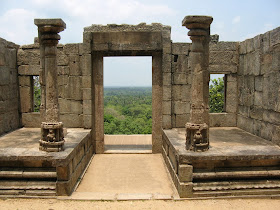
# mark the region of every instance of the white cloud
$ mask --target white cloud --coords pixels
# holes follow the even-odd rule
[[[22,9],[12,9],[7,11],[2,15],[0,17],[0,31],[1,37],[8,40],[9,41],[15,42],[16,44],[33,43],[34,37],[37,36],[37,32],[36,27],[33,22],[34,22],[34,18],[36,17],[36,13],[28,10]]]
[[[238,24],[240,22],[241,18],[240,16],[237,16],[233,18],[232,23],[233,24]]]

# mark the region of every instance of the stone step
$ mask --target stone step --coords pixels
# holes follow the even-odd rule
[[[0,168],[0,178],[4,178],[23,179],[56,179],[57,177],[56,171],[55,168]]]
[[[0,189],[0,196],[56,196],[56,191],[54,190],[27,190],[19,189],[15,190],[3,189],[5,190]]]
[[[194,183],[193,186],[193,190],[196,191],[208,191],[229,190],[233,190],[252,189],[269,189],[280,188],[280,180],[252,180],[248,181],[242,180],[244,181],[229,181],[209,182],[202,182]]]
[[[208,172],[204,172],[194,173],[193,175],[193,179],[196,180],[212,180],[216,179],[219,180],[226,179],[224,180],[233,179],[246,179],[265,178],[280,178],[280,170],[272,170],[266,169],[268,170],[262,170],[234,171],[224,171]]]
[[[0,180],[0,190],[55,190],[56,188],[56,182],[54,181],[16,181],[4,180]]]
[[[214,197],[233,196],[262,196],[275,195],[279,195],[280,193],[280,188],[276,188],[278,189],[253,189],[247,190],[249,189],[241,190],[230,190],[212,191],[205,191],[193,192],[193,197]]]

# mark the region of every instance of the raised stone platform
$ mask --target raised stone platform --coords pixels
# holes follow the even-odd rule
[[[235,127],[222,127],[220,128],[210,128],[210,147],[208,151],[204,152],[194,152],[185,150],[185,129],[181,129],[163,130],[163,155],[174,183],[181,197],[200,197],[248,195],[280,195],[280,147],[270,142]]]
[[[67,129],[67,133],[65,136],[65,140],[64,151],[58,152],[47,152],[39,150],[40,128],[21,128],[0,137],[0,176],[4,183],[0,182],[0,194],[7,194],[26,195],[30,196],[35,195],[70,195],[93,154],[93,147],[89,130],[78,128]]]

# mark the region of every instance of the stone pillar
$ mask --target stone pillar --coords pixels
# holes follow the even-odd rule
[[[210,29],[210,25],[214,19],[209,16],[186,16],[182,22],[182,25],[187,27],[190,30],[188,34],[192,40],[192,44],[190,56],[190,65],[192,72],[192,86],[191,91],[192,93],[190,117],[190,121],[186,125],[186,149],[193,151],[205,151],[209,149],[209,107],[208,103],[209,93],[209,83],[210,75],[208,70],[209,60],[209,51]]]
[[[41,108],[44,113],[43,121],[41,125],[41,136],[39,149],[44,151],[51,152],[58,152],[62,150],[64,145],[63,124],[59,119],[58,93],[57,82],[57,47],[58,41],[61,37],[57,34],[62,31],[67,27],[63,20],[59,19],[35,19],[34,22],[38,27],[39,39],[40,44],[41,62],[42,67],[41,76],[41,83],[44,85],[43,90],[43,103]]]

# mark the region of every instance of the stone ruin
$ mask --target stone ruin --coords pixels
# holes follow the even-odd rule
[[[35,23],[38,27],[38,37],[33,44],[19,46],[0,38],[0,136],[0,144],[8,138],[4,133],[15,132],[19,128],[41,128],[41,138],[36,151],[24,150],[15,150],[0,145],[0,168],[24,170],[31,168],[39,170],[44,169],[40,174],[41,178],[52,176],[54,195],[70,195],[93,154],[104,153],[103,96],[103,56],[152,56],[152,101],[152,149],[153,153],[162,153],[173,181],[181,197],[194,197],[236,195],[280,194],[280,50],[280,27],[241,42],[224,42],[218,40],[218,35],[210,36],[210,28],[213,18],[208,16],[186,16],[181,24],[188,29],[192,43],[176,43],[171,41],[171,28],[158,23],[133,25],[94,25],[84,28],[83,43],[58,45],[59,33],[67,27],[61,19],[35,19]],[[209,93],[209,74],[225,74],[225,107],[223,113],[209,113],[208,101]],[[41,103],[40,112],[34,112],[34,81],[33,76],[40,76],[41,92]],[[71,128],[84,128],[74,132]],[[44,176],[47,169],[49,174]]]

